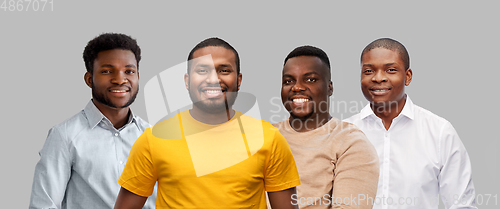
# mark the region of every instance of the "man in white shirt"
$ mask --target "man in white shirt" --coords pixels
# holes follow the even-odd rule
[[[370,103],[357,114],[345,120],[356,125],[364,132],[375,147],[379,156],[380,166],[380,174],[377,195],[373,200],[375,209],[383,209],[438,208],[439,201],[438,193],[446,208],[475,208],[475,192],[471,175],[471,166],[468,154],[450,122],[418,106],[414,105],[409,96],[405,95],[405,87],[409,85],[412,79],[412,71],[409,66],[409,54],[403,45],[397,41],[387,38],[381,38],[367,45],[361,55],[361,88],[365,97]]]

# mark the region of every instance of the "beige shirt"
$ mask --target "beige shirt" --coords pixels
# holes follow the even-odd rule
[[[379,173],[379,163],[376,151],[363,132],[350,123],[343,122],[333,117],[329,122],[318,128],[307,132],[296,132],[290,125],[288,119],[282,122],[273,125],[278,128],[289,144],[295,159],[298,168],[301,184],[297,188],[297,196],[292,196],[292,204],[298,204],[300,209],[311,208],[355,208],[366,209],[371,208],[375,200],[377,189]]]

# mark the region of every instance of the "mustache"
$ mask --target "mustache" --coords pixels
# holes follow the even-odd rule
[[[128,88],[126,89],[131,90],[131,86],[127,84],[119,84],[121,85],[116,84],[112,86],[107,88],[107,90],[109,90],[113,88],[118,88],[116,87],[121,88]]]

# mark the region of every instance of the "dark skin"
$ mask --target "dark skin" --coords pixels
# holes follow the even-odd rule
[[[327,65],[322,62],[318,57],[312,56],[299,56],[288,59],[283,68],[283,79],[281,93],[282,101],[285,107],[290,113],[289,121],[292,128],[298,132],[306,132],[320,127],[326,123],[332,118],[329,112],[329,98],[333,93],[333,85],[330,79],[330,73]]]
[[[406,102],[405,95],[405,87],[409,85],[412,79],[412,72],[411,68],[405,69],[404,64],[398,52],[383,48],[376,48],[367,52],[362,56],[361,65],[362,69],[361,78],[361,88],[364,95],[367,100],[370,101],[371,107],[377,117],[381,118],[386,130],[389,130],[390,127],[394,118],[400,114]]]
[[[296,194],[296,189],[295,187],[284,190],[275,192],[268,192],[268,195],[271,207],[274,209],[298,209],[298,205],[292,205],[292,198],[291,200],[292,195]]]
[[[143,197],[135,194],[122,187],[121,188],[119,193],[115,204],[114,209],[141,209],[144,205],[147,199],[147,197]]]
[[[185,84],[188,91],[198,99],[205,103],[213,103],[221,105],[224,108],[211,111],[206,111],[193,104],[193,108],[189,111],[192,117],[201,122],[208,124],[220,124],[229,121],[235,113],[231,106],[227,105],[227,97],[234,97],[235,95],[229,92],[237,92],[240,87],[242,79],[242,73],[237,74],[236,60],[235,55],[231,50],[220,47],[209,46],[196,50],[193,54],[193,59],[199,58],[207,55],[211,56],[196,60],[190,70],[190,74],[185,74]],[[212,94],[205,93],[205,90],[222,90],[222,93]]]
[[[223,105],[222,111],[207,111],[194,105],[190,112],[191,116],[198,121],[208,124],[220,124],[229,121],[235,112],[230,105],[227,105],[227,97],[233,95],[226,95],[226,92],[234,92],[238,91],[242,80],[242,75],[237,73],[234,53],[230,50],[220,47],[209,46],[196,50],[193,54],[194,59],[210,54],[211,60],[202,59],[197,62],[193,63],[193,69],[190,69],[190,74],[186,74],[184,78],[186,87],[196,99],[208,103]],[[122,187],[120,191],[114,209],[138,209],[142,208],[148,197],[139,196],[127,190]],[[268,193],[270,203],[273,209],[298,209],[298,206],[292,205],[292,195],[297,193],[295,187],[285,190]],[[211,93],[206,90],[214,91],[222,89],[224,91]]]
[[[87,85],[95,91],[100,97],[106,101],[104,103],[95,98],[92,100],[95,105],[106,118],[108,118],[115,128],[118,129],[125,125],[128,121],[130,111],[127,103],[134,101],[132,96],[138,92],[138,81],[139,77],[138,73],[137,64],[134,54],[130,50],[114,49],[105,51],[99,52],[97,57],[94,61],[94,66],[93,73],[85,72],[84,79]]]

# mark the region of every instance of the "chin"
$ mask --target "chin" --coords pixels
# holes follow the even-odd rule
[[[313,114],[312,110],[311,112],[290,112],[290,116],[295,119],[306,120],[312,116]]]

